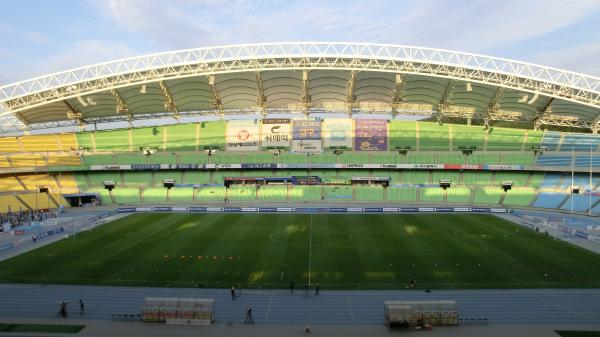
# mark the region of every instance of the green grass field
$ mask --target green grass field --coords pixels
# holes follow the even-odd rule
[[[311,283],[319,282],[326,289],[376,289],[405,288],[414,278],[417,288],[527,288],[550,287],[600,287],[600,256],[588,251],[522,228],[494,216],[469,214],[451,215],[364,215],[342,214],[327,215],[273,214],[135,214],[0,263],[0,282],[203,287],[228,287],[240,284],[246,288],[268,287],[286,288],[292,279],[299,287],[310,278]]]

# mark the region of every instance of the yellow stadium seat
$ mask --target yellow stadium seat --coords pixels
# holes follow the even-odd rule
[[[10,211],[15,212],[21,210],[25,210],[26,206],[21,203],[14,195],[3,195],[1,196],[0,197],[0,213],[8,213],[10,209]]]
[[[78,193],[79,189],[76,181],[74,175],[70,174],[63,174],[59,175],[55,175],[55,178],[58,182],[60,186],[60,191],[63,193]],[[55,192],[59,192],[57,191],[52,191]]]
[[[0,159],[0,168],[9,168],[11,167],[10,163],[5,156],[1,156]]]
[[[50,188],[51,192],[56,192],[61,191],[55,179],[51,176],[47,174],[28,174],[26,175],[20,175],[18,176],[25,186],[27,190],[36,191],[39,186],[46,186]]]
[[[36,210],[37,209],[43,209],[56,208],[56,206],[51,200],[48,194],[44,193],[29,193],[27,194],[19,194],[18,197],[28,206],[32,209]]]
[[[23,187],[14,176],[10,176],[0,177],[0,192],[7,192],[24,191]]]
[[[2,152],[6,152],[10,153],[13,152],[21,152],[21,149],[17,140],[15,137],[0,137],[0,153]]]
[[[42,155],[32,154],[20,154],[16,155],[12,155],[8,157],[11,163],[12,167],[27,167],[42,166],[46,166],[46,159]]]
[[[62,150],[57,141],[56,135],[36,135],[34,136],[24,136],[19,139],[23,148],[23,152],[38,152],[57,151]]]
[[[81,160],[79,156],[75,155],[54,155],[50,154],[47,159],[48,165],[49,166],[80,166],[81,164]]]
[[[76,140],[75,134],[72,133],[68,134],[57,134],[59,145],[63,151],[67,151],[76,150],[78,147],[77,138]]]

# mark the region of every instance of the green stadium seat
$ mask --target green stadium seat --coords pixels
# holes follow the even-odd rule
[[[324,200],[330,201],[334,201],[347,202],[353,199],[352,187],[348,185],[342,185],[338,186],[334,185],[323,185],[323,194]]]
[[[537,196],[538,192],[536,189],[526,188],[513,188],[507,192],[502,205],[511,206],[522,206],[526,207],[533,203]]]
[[[254,185],[250,186],[236,186],[234,185],[227,189],[227,199],[231,201],[252,201],[256,200],[256,189]]]
[[[389,131],[389,151],[395,151],[399,147],[410,147],[412,151],[417,150],[416,141],[416,123],[411,121],[401,121],[393,120],[388,123]]]
[[[433,151],[449,151],[449,128],[448,124],[438,125],[437,123],[425,122],[417,122],[419,130],[419,150],[422,151],[426,150]]]
[[[355,186],[356,196],[356,200],[360,201],[379,202],[384,202],[384,188],[381,186]]]
[[[225,197],[225,189],[224,185],[219,187],[203,187],[198,189],[196,193],[196,201],[220,202],[223,202]]]
[[[182,176],[182,180],[181,182],[185,184],[207,184],[211,183],[210,178],[211,174],[210,171],[183,171]],[[222,179],[219,183],[223,183]]]
[[[446,190],[447,194],[447,202],[450,203],[462,204],[464,205],[468,204],[470,199],[471,193],[471,189],[467,187],[463,186],[453,186]]]
[[[133,204],[140,203],[140,192],[138,188],[129,188],[117,187],[111,191],[115,199],[116,203],[123,204]]]
[[[479,187],[475,188],[474,195],[473,203],[478,204],[495,205],[499,204],[502,193],[504,193],[500,186],[490,186],[488,187]]]
[[[422,170],[418,171],[401,171],[401,174],[402,184],[427,184],[431,183],[429,171],[425,170]]]
[[[463,171],[463,180],[462,185],[492,185],[492,180],[493,172],[479,171]]]
[[[436,163],[439,164],[465,164],[465,156],[461,153],[446,153],[442,154],[437,154],[436,157]]]
[[[287,201],[287,196],[288,190],[287,186],[268,185],[264,185],[259,188],[258,193],[258,199],[264,201]]]
[[[193,200],[194,188],[188,187],[174,187],[169,190],[169,202],[192,202]]]
[[[172,125],[165,126],[163,132],[166,132],[166,143],[165,141],[167,151],[192,151],[196,150],[196,130],[197,128],[196,123],[192,123],[188,124],[184,124]],[[204,150],[201,147],[200,150]]]
[[[499,150],[508,151],[519,151],[522,149],[525,132],[525,130],[513,129],[495,127],[488,132],[488,137],[486,149],[489,151],[495,151]],[[537,143],[539,146],[539,141]]]
[[[293,185],[295,186],[290,186],[289,191],[290,201],[305,201],[307,202],[312,201],[317,201],[321,200],[321,186],[309,186]]]
[[[160,188],[147,188],[143,190],[143,202],[148,203],[162,203],[166,201],[167,193],[167,189],[163,187],[158,187]]]
[[[485,134],[480,126],[472,126],[452,124],[450,126],[452,130],[452,144],[454,149],[460,149],[461,146],[474,146],[478,149],[484,149]]]
[[[388,190],[388,200],[392,202],[397,202],[416,203],[416,188],[412,187],[389,187]]]
[[[438,187],[426,187],[424,188],[420,188],[420,202],[439,203],[443,203],[444,201],[444,196],[446,193],[442,188]]]

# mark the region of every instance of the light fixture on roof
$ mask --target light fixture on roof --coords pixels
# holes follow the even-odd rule
[[[528,102],[529,105],[533,104],[537,99],[539,96],[536,92],[534,95]]]
[[[77,100],[82,106],[87,107],[88,105],[88,104],[81,96],[77,96]]]
[[[467,92],[471,92],[472,90],[472,84],[470,82],[466,82],[466,90]]]
[[[523,94],[521,98],[518,101],[518,103],[523,103],[527,102],[528,98],[529,98],[528,94],[524,93],[526,94]]]
[[[145,94],[146,92],[146,84],[142,84],[142,86],[140,88],[140,92],[141,94]]]

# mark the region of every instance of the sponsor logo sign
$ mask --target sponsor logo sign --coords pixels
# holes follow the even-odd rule
[[[259,126],[257,120],[232,120],[227,122],[226,143],[226,147],[227,151],[259,151]]]
[[[355,151],[387,151],[387,127],[388,125],[387,120],[371,120],[365,119],[363,120],[359,119],[354,121],[355,127]]]
[[[291,139],[290,134],[291,130],[290,125],[290,119],[263,119],[261,126],[261,145],[263,148],[274,147],[280,148],[281,147],[289,148]]]
[[[324,145],[327,149],[327,147],[345,148],[352,149],[352,135],[353,119],[325,119],[323,123],[323,133]]]

